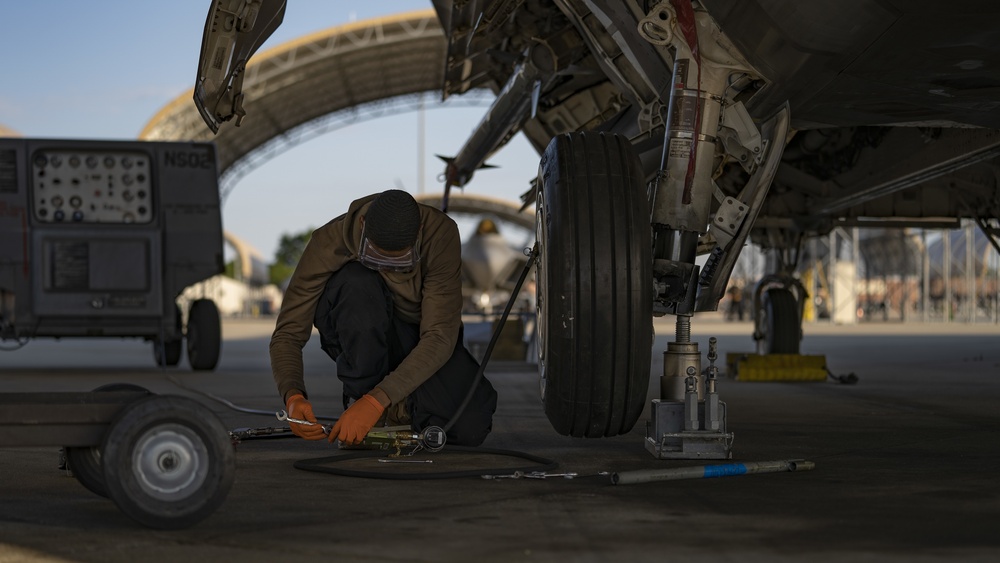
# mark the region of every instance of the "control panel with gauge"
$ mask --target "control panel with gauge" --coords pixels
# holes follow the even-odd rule
[[[153,188],[149,155],[143,152],[121,151],[98,151],[51,149],[40,149],[32,156],[32,193],[34,218],[39,222],[116,223],[150,223],[153,219]]]
[[[158,361],[172,366],[177,355],[169,353],[185,334],[177,298],[187,287],[223,272],[223,240],[215,147],[212,143],[0,138],[0,340],[23,340],[41,336],[139,336],[164,345]],[[213,310],[203,302],[194,312],[200,319]],[[210,318],[201,331],[215,327]],[[197,357],[204,358],[207,351],[201,350]]]

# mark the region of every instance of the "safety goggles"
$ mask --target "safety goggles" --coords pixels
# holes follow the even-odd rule
[[[370,242],[362,229],[362,241],[359,254],[359,261],[368,268],[379,271],[400,272],[408,272],[413,270],[420,259],[419,246],[419,240],[404,253],[391,256],[386,254]]]

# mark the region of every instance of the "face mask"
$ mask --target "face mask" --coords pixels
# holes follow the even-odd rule
[[[362,233],[362,242],[359,255],[359,261],[368,268],[379,271],[400,272],[408,272],[413,270],[420,259],[419,250],[419,242],[398,256],[390,256],[378,250],[367,238],[363,228]]]

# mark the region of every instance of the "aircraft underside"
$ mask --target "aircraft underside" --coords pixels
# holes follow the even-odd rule
[[[741,248],[751,241],[777,252],[777,270],[759,290],[757,329],[767,351],[792,346],[797,353],[803,291],[790,274],[803,237],[823,235],[840,226],[946,226],[971,217],[995,240],[998,234],[1000,122],[995,93],[1000,81],[995,6],[982,0],[950,3],[904,0],[833,2],[690,0],[432,0],[447,40],[443,97],[488,87],[498,96],[466,142],[446,161],[444,207],[450,188],[468,185],[479,168],[515,134],[522,131],[541,155],[538,180],[522,201],[537,208],[539,349],[545,411],[558,432],[575,436],[611,436],[629,432],[642,412],[648,385],[652,316],[676,315],[677,333],[666,354],[660,399],[682,403],[694,394],[707,405],[713,382],[702,375],[700,352],[689,336],[692,315],[717,309]],[[211,127],[240,114],[239,86],[232,74],[195,87],[206,121]],[[280,14],[285,2],[262,2],[256,21]],[[254,29],[247,41],[258,46],[271,31]],[[236,69],[252,53],[255,47],[232,54]]]
[[[601,2],[589,0],[513,1],[435,3],[450,40],[445,96],[486,85],[499,93],[495,105],[449,166],[449,182],[461,186],[499,145],[519,129],[543,152],[537,188],[522,199],[536,199],[543,250],[540,325],[564,326],[566,318],[581,316],[589,321],[574,323],[584,335],[633,334],[632,315],[677,315],[677,338],[666,356],[662,399],[684,400],[687,369],[700,371],[698,347],[689,341],[691,315],[716,309],[741,249],[749,240],[776,251],[778,268],[758,290],[754,311],[764,311],[755,326],[764,351],[797,352],[804,290],[791,275],[800,241],[840,226],[943,226],[971,216],[995,236],[995,217],[1000,216],[995,164],[1000,148],[993,102],[982,89],[1000,78],[982,59],[995,32],[954,7],[945,9],[929,3],[817,3],[761,2]],[[615,344],[595,342],[564,351],[553,336],[541,346],[544,388],[559,387],[558,400],[544,396],[550,421],[565,434],[591,436],[627,431],[636,394],[608,414],[599,405],[602,399],[630,394],[629,362],[582,371],[574,361],[594,346],[604,358]],[[587,325],[596,313],[586,303],[600,291],[650,291],[649,301],[615,304],[617,313],[599,326]],[[637,256],[606,248],[593,255],[578,224],[584,220],[580,205],[590,209],[590,235],[627,237]],[[646,229],[629,229],[631,214],[651,217],[652,237],[647,243]],[[614,277],[598,290],[586,275],[610,267]],[[650,288],[632,286],[636,265],[652,280]],[[627,139],[634,155],[615,149],[618,137]],[[577,297],[577,307],[562,311],[564,295]],[[598,193],[605,177],[614,178],[610,194]],[[563,270],[579,272],[580,279],[562,280]],[[648,195],[644,205],[630,203],[635,194]],[[904,30],[931,31],[915,37]],[[709,255],[700,268],[695,257]]]

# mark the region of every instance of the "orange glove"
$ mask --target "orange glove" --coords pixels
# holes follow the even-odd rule
[[[316,423],[317,421],[314,415],[311,403],[300,393],[291,395],[287,400],[286,407],[289,417]],[[307,425],[289,422],[289,427],[294,434],[302,438],[309,440],[320,440],[326,437],[320,425]]]
[[[333,427],[328,438],[331,443],[338,439],[345,444],[352,445],[359,443],[378,421],[385,409],[376,398],[369,394],[365,394],[345,411]]]

